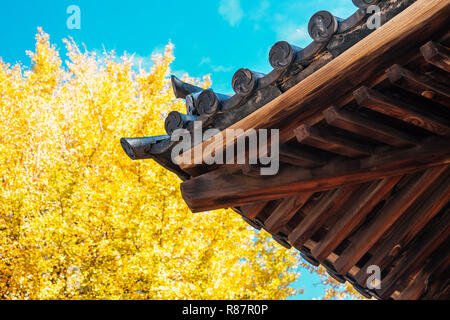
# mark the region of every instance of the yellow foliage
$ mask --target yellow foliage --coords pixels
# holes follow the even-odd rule
[[[170,64],[173,60],[173,46],[169,44],[163,54],[154,56],[154,67],[149,71],[134,69],[132,56],[115,57],[114,52],[104,53],[101,57],[81,49],[71,40],[64,40],[69,57],[64,68],[57,49],[50,44],[48,35],[41,30],[36,34],[36,52],[28,52],[33,65],[30,70],[19,65],[11,66],[0,61],[0,299],[283,299],[302,290],[294,290],[289,285],[298,278],[298,266],[304,266],[294,248],[288,251],[271,242],[265,232],[255,233],[234,212],[223,210],[192,214],[180,196],[178,178],[152,161],[130,161],[121,148],[119,139],[124,136],[144,136],[164,134],[163,120],[169,110],[183,110],[183,103],[175,99],[169,84]],[[210,79],[206,77],[202,80],[188,79],[206,88],[210,85]]]
[[[234,212],[222,210],[192,215],[181,198],[178,178],[152,161],[132,162],[122,150],[119,141],[122,136],[142,136],[162,134],[164,118],[169,110],[183,110],[183,104],[174,98],[168,82],[169,66],[173,59],[172,46],[168,45],[163,55],[154,56],[154,66],[150,72],[134,69],[132,56],[115,57],[113,51],[100,57],[92,53],[82,52],[72,40],[65,41],[68,52],[67,68],[63,68],[58,52],[50,44],[48,35],[39,29],[34,53],[29,52],[33,65],[32,70],[0,63],[0,257],[0,299],[166,299],[280,299],[296,292],[288,285],[296,279],[297,254],[271,244],[264,233],[255,234]],[[206,77],[199,85],[208,86],[210,81]]]
[[[308,270],[312,273],[318,274],[322,279],[321,283],[324,287],[324,294],[320,299],[327,300],[342,300],[346,299],[359,300],[367,300],[366,298],[357,292],[349,282],[342,284],[328,275],[325,268],[323,266],[315,267],[308,265],[304,265],[304,268]]]

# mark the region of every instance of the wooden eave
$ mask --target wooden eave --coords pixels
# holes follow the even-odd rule
[[[189,85],[173,77],[174,94],[187,101],[187,115],[171,114],[165,122],[169,136],[152,141],[140,158],[153,158],[182,177],[181,192],[193,212],[232,207],[250,226],[270,232],[276,241],[287,248],[296,247],[306,261],[314,265],[323,265],[331,276],[341,282],[348,281],[363,295],[380,299],[449,299],[450,169],[450,106],[449,75],[450,67],[449,34],[450,0],[414,0],[353,1],[360,8],[350,17],[342,21],[320,11],[310,21],[310,32],[315,42],[303,50],[287,43],[277,43],[271,51],[272,73],[265,75],[241,68],[232,80],[236,95],[223,95]],[[236,165],[172,164],[168,159],[171,150],[170,133],[178,127],[189,128],[193,119],[202,121],[205,128],[214,127],[221,129],[280,129],[280,172],[274,176],[259,176],[257,166]],[[368,4],[379,4],[384,25],[375,31],[367,29],[365,9]],[[379,266],[382,272],[382,285],[380,289],[369,288],[367,268],[373,265]],[[314,37],[315,17],[330,17],[325,39]],[[219,139],[212,138],[201,145],[193,146],[193,150],[214,146]],[[290,57],[287,61],[276,57]]]

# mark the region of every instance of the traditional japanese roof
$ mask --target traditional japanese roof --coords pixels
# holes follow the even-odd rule
[[[283,246],[297,248],[305,259],[314,265],[322,264],[335,279],[342,282],[348,281],[365,296],[386,299],[449,298],[448,255],[450,179],[450,91],[448,87],[450,66],[449,39],[448,33],[450,2],[446,0],[352,0],[358,9],[348,19],[340,19],[325,11],[318,12],[310,20],[308,30],[313,40],[305,49],[284,41],[278,42],[270,50],[269,61],[274,70],[265,75],[248,69],[239,69],[232,78],[233,95],[223,94],[193,86],[171,77],[175,96],[186,100],[186,114],[171,111],[165,122],[166,136],[121,140],[124,150],[133,159],[153,159],[176,174],[184,181],[181,185],[183,197],[193,212],[232,207],[253,227],[266,230]],[[178,165],[171,161],[171,150],[177,144],[169,137],[178,128],[192,129],[194,120],[202,122],[204,128],[217,128],[224,135],[224,129],[280,129],[280,172],[274,176],[260,176],[258,165],[207,165],[200,160]],[[382,285],[378,290],[367,287],[368,268],[376,264],[382,271]],[[193,150],[224,144],[225,139],[211,139],[193,147]],[[382,27],[373,29],[374,12],[367,8],[378,5]]]

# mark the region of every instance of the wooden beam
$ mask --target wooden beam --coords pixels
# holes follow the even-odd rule
[[[335,127],[381,142],[392,146],[401,147],[416,145],[418,142],[416,138],[407,133],[380,122],[374,121],[366,117],[341,109],[331,107],[324,111],[324,116],[327,123]]]
[[[294,130],[298,141],[298,142],[320,149],[341,155],[348,157],[354,158],[369,155],[371,154],[371,149],[367,146],[356,142],[350,139],[328,132],[324,129],[320,130],[314,127],[303,125]]]
[[[401,292],[395,299],[396,300],[418,300],[422,294],[426,287],[426,283],[429,277],[429,274],[425,273],[421,270],[414,278],[410,285]]]
[[[297,227],[306,216],[310,214],[315,207],[321,202],[328,197],[328,194],[334,192],[334,190],[329,190],[321,192],[314,193],[310,198],[304,205],[288,222],[283,228],[285,234],[288,235]]]
[[[322,166],[326,164],[326,161],[320,156],[309,151],[305,151],[300,148],[302,147],[297,148],[285,144],[280,146],[280,151],[279,149],[280,157],[280,162],[291,164],[297,166],[311,168]]]
[[[450,50],[446,47],[441,45],[441,44],[431,41],[426,44],[420,49],[424,58],[428,63],[432,64],[441,69],[445,71],[450,72]]]
[[[391,83],[405,90],[418,95],[423,95],[424,92],[429,91],[444,96],[442,97],[450,98],[450,91],[447,84],[443,84],[436,81],[424,74],[419,75],[412,72],[404,68],[399,65],[395,64],[386,71],[386,72]]]
[[[253,203],[253,204],[241,206],[241,209],[245,217],[251,220],[254,220],[258,215],[266,206],[269,203],[267,202],[260,202],[256,203]]]
[[[335,267],[338,272],[342,274],[346,274],[367,252],[410,206],[446,169],[445,166],[426,170],[417,181],[411,181],[402,189],[396,198],[388,202],[371,224],[359,230],[353,238],[351,243],[340,256],[336,262]]]
[[[350,198],[353,193],[359,186],[357,185],[353,185],[338,189],[331,193],[321,202],[314,208],[288,236],[289,241],[295,248],[300,248],[313,236],[315,232],[319,230],[325,222],[328,219]]]
[[[349,184],[358,184],[373,180],[421,171],[431,167],[446,165],[450,163],[450,140],[437,138],[426,140],[422,145],[407,149],[381,153],[362,159],[340,160],[331,162],[327,165],[320,168],[308,169],[286,165],[281,167],[278,174],[274,176],[249,177],[238,174],[230,174],[224,167],[181,183],[181,190],[184,199],[193,212],[206,211],[221,208],[234,207],[261,201],[265,201],[284,198],[304,192],[314,192],[332,189]]]
[[[427,111],[425,107],[410,104],[396,98],[385,95],[375,90],[366,87],[362,87],[357,90],[354,93],[355,98],[359,105],[400,120],[425,129],[431,132],[439,135],[450,136],[450,125],[448,119],[434,114]]]
[[[310,198],[314,194],[311,192],[306,192],[308,193],[303,193],[297,196],[290,197],[285,199],[278,205],[267,219],[265,223],[267,230],[274,234],[278,234],[282,228],[305,204]]]
[[[395,17],[318,70],[286,92],[238,122],[230,126],[229,129],[244,129],[242,130],[265,128],[280,128],[280,142],[283,143],[294,138],[293,130],[307,119],[319,114],[331,105],[339,105],[339,101],[348,101],[355,89],[362,85],[373,85],[378,81],[385,79],[384,70],[390,66],[395,61],[399,61],[411,56],[418,46],[434,35],[447,25],[450,8],[450,2],[439,0],[418,0]],[[202,150],[209,145],[225,149],[228,145],[226,141],[226,131],[220,133],[222,139],[213,137],[201,145],[194,147],[192,154],[202,160]],[[197,166],[195,161],[181,164],[181,168]],[[184,155],[180,155],[179,164]]]
[[[429,266],[431,268],[426,268],[425,272],[428,272],[430,275],[426,282],[425,294],[420,297],[421,299],[426,300],[436,300],[443,299],[447,300],[450,296],[449,292],[450,286],[450,260],[447,252],[445,252],[439,256],[438,261],[430,261]]]
[[[431,225],[427,227],[428,232],[425,232],[422,236],[415,239],[411,244],[409,248],[396,265],[393,270],[390,271],[382,281],[381,285],[381,289],[377,290],[380,296],[385,297],[390,296],[397,286],[401,284],[401,280],[410,275],[416,273],[423,263],[423,262],[429,258],[430,254],[442,245],[446,240],[448,244],[450,229],[450,210],[446,210],[442,218],[438,221],[434,221]]]
[[[430,286],[433,279],[441,273],[445,273],[447,270],[447,277],[440,279],[442,283],[443,282],[448,281],[448,269],[450,265],[450,260],[446,252],[442,252],[440,256],[436,257],[437,260],[429,261],[427,265],[422,268],[415,276],[413,280],[409,284],[401,293],[396,300],[416,300],[420,299],[426,292],[430,290]]]
[[[405,215],[407,219],[404,219],[399,223],[390,231],[390,235],[381,243],[373,253],[372,257],[368,260],[357,275],[356,279],[359,284],[363,285],[368,277],[366,271],[368,266],[372,265],[376,265],[383,269],[397,256],[401,249],[406,247],[410,242],[426,225],[448,202],[450,198],[450,183],[449,170],[448,168],[443,180],[437,188],[430,193],[424,201],[416,206],[411,207]]]
[[[362,191],[349,207],[341,208],[338,214],[340,218],[332,227],[331,229],[312,251],[313,256],[315,256],[317,260],[324,261],[339,245],[361,222],[365,217],[392,189],[399,181],[402,176],[398,176],[396,177],[383,179],[373,182]]]

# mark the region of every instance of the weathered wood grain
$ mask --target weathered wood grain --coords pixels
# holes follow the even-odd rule
[[[332,189],[349,184],[355,184],[420,171],[430,167],[442,166],[450,163],[450,141],[438,138],[433,138],[416,147],[389,152],[389,151],[361,159],[332,161],[324,167],[309,169],[287,165],[281,166],[278,174],[274,176],[249,177],[238,174],[231,174],[225,169],[219,169],[181,183],[182,196],[193,211],[202,211],[227,207],[231,207],[261,201],[284,198],[304,192],[314,192]]]
[[[266,227],[272,234],[277,234],[281,229],[305,204],[309,200],[313,193],[308,191],[307,193],[303,193],[297,196],[290,197],[283,200],[273,211],[269,217],[265,222]]]
[[[358,185],[352,185],[335,190],[335,192],[331,193],[321,202],[314,208],[288,236],[289,241],[294,247],[299,248],[303,246],[314,234],[318,230],[319,230],[328,218],[332,215],[349,199],[352,194],[358,187]]]
[[[377,290],[379,295],[384,298],[389,297],[400,283],[411,274],[415,274],[429,257],[432,252],[438,248],[445,242],[449,243],[450,227],[450,210],[447,210],[439,221],[435,221],[427,227],[428,232],[426,232],[412,242],[409,248],[415,248],[412,250],[407,250],[400,260],[399,260],[394,269],[389,272],[386,277],[382,279],[381,289]]]
[[[441,83],[436,81],[430,77],[426,75],[422,74],[417,74],[406,69],[397,64],[396,64],[388,68],[386,72],[391,83],[405,90],[417,95],[421,95],[429,98],[433,98],[436,94],[441,96],[445,99],[450,99],[450,94],[449,83]],[[431,92],[433,95],[429,96]]]
[[[449,169],[447,169],[446,178],[438,185],[437,189],[432,191],[422,203],[412,207],[404,214],[407,216],[390,231],[390,235],[377,247],[372,256],[365,264],[355,278],[360,284],[364,284],[368,276],[366,272],[368,266],[373,265],[378,265],[382,270],[395,258],[401,250],[407,246],[410,242],[443,207],[447,204],[450,199],[450,186]]]
[[[365,190],[361,192],[349,207],[343,207],[339,209],[339,213],[340,219],[334,224],[326,235],[312,251],[317,260],[322,261],[326,259],[331,253],[354,229],[376,205],[382,199],[386,196],[398,182],[402,176],[373,181]]]
[[[450,50],[446,47],[441,45],[441,44],[431,41],[421,47],[421,51],[423,56],[426,61],[445,71],[450,72]]]
[[[352,243],[340,256],[335,265],[336,270],[342,274],[346,274],[364,255],[376,242],[397,220],[409,207],[447,168],[446,166],[429,169],[423,173],[419,180],[408,183],[400,192],[394,201],[389,201],[371,224],[359,230],[357,234],[352,239]]]
[[[327,131],[304,125],[302,125],[295,130],[295,132],[298,142],[304,144],[333,153],[352,158],[353,158],[369,155],[373,152],[369,146],[356,142],[353,140]]]
[[[258,215],[266,206],[269,203],[267,202],[259,202],[253,204],[241,206],[241,209],[243,213],[243,215],[249,219],[254,220]]]
[[[324,116],[327,123],[335,127],[381,142],[392,146],[401,147],[411,146],[418,143],[417,139],[406,132],[404,132],[393,127],[380,122],[374,121],[367,117],[341,109],[331,107],[324,111]]]
[[[354,94],[356,100],[361,106],[389,116],[422,128],[439,135],[450,136],[450,121],[444,116],[434,113],[426,108],[426,106],[421,106],[417,104],[407,103],[397,98],[383,94],[375,90],[363,86],[355,91]]]
[[[303,150],[300,148],[296,148],[295,146],[281,145],[279,149],[280,157],[279,157],[281,162],[297,166],[311,168],[322,166],[326,164],[326,161],[324,157],[313,152],[309,150],[307,151]]]

